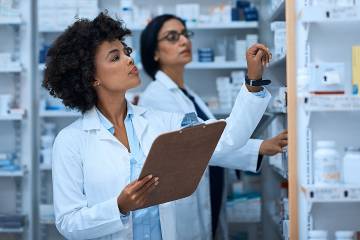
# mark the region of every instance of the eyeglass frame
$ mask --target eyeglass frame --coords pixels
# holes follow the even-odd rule
[[[179,41],[181,35],[188,39],[190,39],[195,35],[193,31],[186,29],[185,29],[181,32],[179,32],[175,30],[172,30],[168,31],[168,33],[164,36],[162,38],[158,39],[158,42],[160,42],[164,40],[165,40],[171,43],[175,43]],[[176,33],[178,37],[177,38],[177,39],[173,41],[168,39],[167,39],[170,33]]]

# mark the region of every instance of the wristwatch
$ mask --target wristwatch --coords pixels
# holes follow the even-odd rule
[[[257,80],[253,80],[249,79],[247,75],[245,75],[245,83],[250,86],[262,86],[269,85],[271,82],[271,80],[263,80],[262,78]]]

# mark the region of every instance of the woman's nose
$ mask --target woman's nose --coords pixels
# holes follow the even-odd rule
[[[189,41],[190,40],[183,35],[180,35],[179,43],[182,45],[184,45],[188,43]]]
[[[133,65],[134,63],[134,61],[132,57],[128,56],[128,65]]]

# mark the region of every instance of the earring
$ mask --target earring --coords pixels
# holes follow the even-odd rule
[[[96,86],[100,86],[100,82],[96,82],[95,85]]]

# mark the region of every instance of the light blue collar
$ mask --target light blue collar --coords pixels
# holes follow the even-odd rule
[[[102,114],[100,110],[96,107],[96,111],[98,114],[100,121],[101,124],[109,131],[110,131],[113,135],[115,130],[113,125],[111,121]],[[132,107],[132,105],[127,103],[127,112],[126,116],[125,121],[127,120],[131,120],[132,116],[134,115],[134,111]]]

